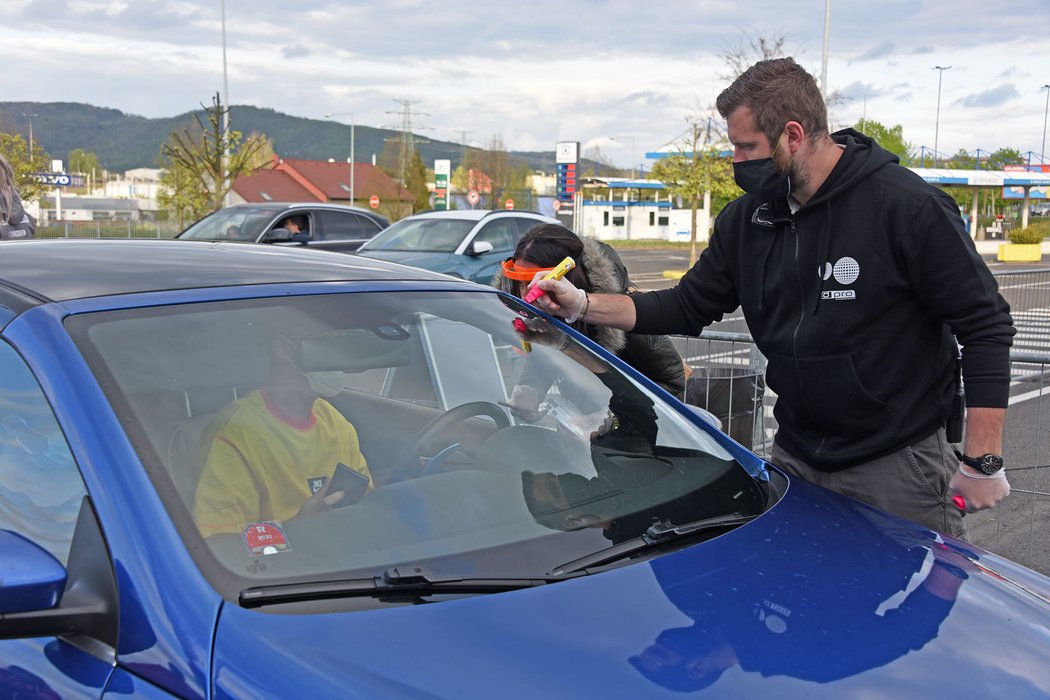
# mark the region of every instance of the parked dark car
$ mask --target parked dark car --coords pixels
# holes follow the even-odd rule
[[[179,240],[230,241],[299,245],[338,252],[353,252],[390,224],[387,219],[367,209],[333,204],[309,203],[253,203],[236,205],[217,211],[199,220],[177,236]]]
[[[1050,694],[1050,579],[992,553],[791,477],[741,446],[633,369],[568,326],[493,288],[382,260],[286,247],[167,241],[38,240],[0,243],[0,698],[263,698],[443,700],[569,698],[763,698],[1049,698]],[[372,475],[346,507],[314,508],[350,467]],[[523,383],[551,388],[538,411],[512,410],[513,386]]]

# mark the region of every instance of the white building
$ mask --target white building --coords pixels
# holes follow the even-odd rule
[[[577,204],[573,226],[580,235],[592,236],[602,240],[637,240],[644,239],[689,242],[691,210],[687,208],[677,208],[662,182],[651,180],[636,180],[589,177],[584,180],[576,198]],[[699,208],[696,217],[697,242],[706,242],[709,237],[711,217],[708,209]]]

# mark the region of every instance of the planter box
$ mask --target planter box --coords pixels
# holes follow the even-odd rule
[[[1042,253],[1041,249],[1042,247],[1040,243],[1031,244],[1008,244],[999,245],[997,257],[997,260],[1001,262],[1040,262]]]

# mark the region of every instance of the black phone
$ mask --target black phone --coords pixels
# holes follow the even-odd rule
[[[337,466],[327,490],[329,494],[342,490],[346,495],[334,507],[339,508],[351,505],[359,501],[368,490],[369,481],[368,477],[348,467],[340,462]]]

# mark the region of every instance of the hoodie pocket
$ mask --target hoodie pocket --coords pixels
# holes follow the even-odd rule
[[[818,429],[836,438],[863,443],[871,434],[884,431],[892,418],[890,405],[874,397],[865,389],[858,376],[851,356],[847,354],[829,356],[804,358],[798,360],[799,373],[809,415]]]

